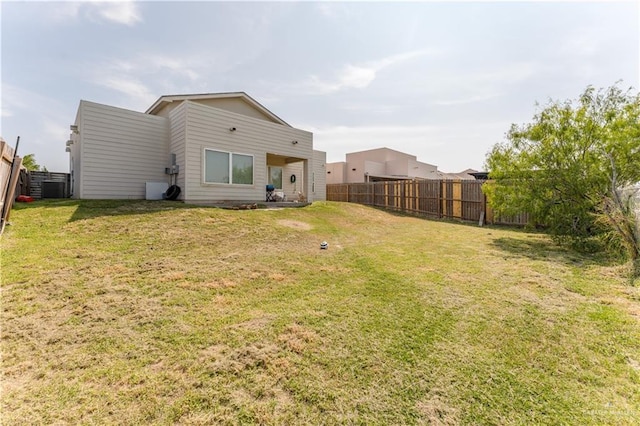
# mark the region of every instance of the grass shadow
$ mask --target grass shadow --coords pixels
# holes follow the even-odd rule
[[[589,265],[606,266],[610,266],[619,262],[615,259],[605,253],[581,253],[573,249],[559,245],[550,239],[540,238],[534,235],[524,239],[508,237],[497,238],[490,244],[512,257],[522,257],[534,260],[538,260],[551,261],[571,266],[585,266]]]
[[[156,201],[140,200],[83,200],[61,199],[48,199],[46,200],[38,200],[32,203],[16,203],[13,207],[15,211],[37,208],[75,208],[68,222],[111,216],[127,216],[139,214],[144,214],[181,209],[201,208],[201,206],[186,204],[181,202],[161,200]]]
[[[174,201],[159,200],[155,201],[139,200],[83,200],[71,202],[78,205],[72,216],[70,217],[69,222],[108,216],[129,216],[139,214],[146,214],[172,210],[197,208],[197,206]]]

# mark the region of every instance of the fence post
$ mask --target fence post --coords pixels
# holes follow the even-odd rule
[[[446,197],[447,197],[446,184],[444,180],[442,180],[441,183],[441,217],[442,217],[446,216],[447,212]]]
[[[388,196],[389,198],[389,194],[388,181],[385,181],[384,184],[384,193],[385,207],[388,207],[389,203]]]
[[[452,192],[453,192],[452,196],[453,204],[452,202],[453,212],[453,218],[462,218],[462,185],[461,180],[457,179],[452,182]]]
[[[370,200],[369,204],[371,205],[375,205],[374,192],[374,187],[375,183],[370,183],[372,182],[368,183],[370,189],[369,194],[370,192]]]
[[[486,196],[482,190],[482,185],[492,183],[488,182],[471,182],[447,180],[432,180],[406,181],[387,181],[363,183],[327,184],[327,201],[353,202],[364,204],[370,204],[398,211],[411,211],[441,218],[454,218],[464,220],[480,221],[484,224],[495,224],[526,225],[528,221],[528,214],[521,214],[510,217],[499,218],[491,207]]]

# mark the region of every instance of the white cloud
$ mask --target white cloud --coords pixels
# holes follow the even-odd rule
[[[421,50],[416,50],[402,53],[386,57],[380,60],[373,62],[374,68],[378,71],[386,67],[389,67],[409,60],[427,55],[431,55],[435,54],[440,53],[440,50],[434,49],[419,49]]]
[[[376,77],[377,70],[375,68],[371,68],[347,65],[339,79],[337,87],[340,88],[344,87],[347,88],[357,88],[359,89],[367,87]]]
[[[206,69],[206,65],[198,58],[181,57],[158,54],[143,54],[132,58],[118,59],[111,58],[90,66],[91,71],[87,79],[90,83],[101,86],[125,95],[128,100],[126,107],[136,110],[144,110],[163,93],[173,92],[182,87],[193,87],[193,83],[201,79],[201,69]]]
[[[302,84],[302,90],[314,94],[328,94],[337,92],[346,89],[363,89],[369,86],[376,78],[378,73],[384,69],[410,60],[437,52],[436,50],[428,49],[422,49],[393,55],[377,60],[358,65],[348,64],[342,67],[341,71],[331,79],[322,79],[315,75],[310,76],[308,80]]]
[[[3,107],[12,112],[12,116],[7,116],[7,122],[13,123],[9,134],[3,134],[4,129],[0,127],[0,134],[12,142],[17,136],[21,137],[19,153],[21,155],[36,153],[38,163],[53,171],[62,171],[68,169],[68,157],[64,151],[64,142],[69,134],[68,122],[73,118],[73,106],[64,105],[57,99],[20,87],[7,84],[3,84],[2,91],[2,97]]]
[[[522,85],[548,71],[548,67],[539,63],[528,61],[526,62],[505,63],[498,66],[465,68],[461,69],[445,69],[434,75],[420,87],[421,92],[431,100],[433,105],[444,106],[451,106],[478,103],[506,96],[511,90],[521,90]]]
[[[18,115],[22,112],[27,111],[36,111],[40,114],[54,112],[61,109],[63,105],[57,100],[33,91],[9,84],[3,82],[2,89],[2,109],[8,113],[8,115],[2,115],[8,117]]]
[[[442,106],[452,106],[468,104],[479,102],[481,102],[503,96],[503,93],[498,92],[484,95],[479,95],[464,97],[453,99],[435,101],[434,104]]]
[[[502,85],[512,83],[518,83],[529,79],[539,73],[543,69],[540,65],[533,62],[516,62],[502,65],[498,68],[484,72],[477,73],[476,75],[468,75],[469,79],[479,83]]]
[[[201,74],[197,70],[206,67],[199,58],[181,57],[173,55],[149,54],[142,54],[133,58],[112,60],[109,64],[102,67],[106,67],[119,74],[124,73],[129,73],[139,75],[168,74],[174,77],[185,77],[193,81],[199,79]]]
[[[597,38],[592,35],[586,30],[581,32],[577,32],[563,40],[560,45],[558,51],[560,55],[576,56],[581,57],[588,57],[595,56],[601,48],[602,42],[602,37]]]
[[[64,22],[69,19],[73,19],[78,17],[80,10],[83,4],[79,2],[60,2],[53,8],[48,8],[47,13],[50,18],[57,22]]]
[[[87,18],[95,21],[104,20],[114,23],[130,26],[142,21],[142,17],[138,6],[134,1],[128,0],[110,0],[106,1],[92,0],[81,2],[70,1],[70,2],[59,2],[50,16],[57,22],[63,22],[69,19]]]
[[[102,86],[120,93],[126,95],[130,102],[129,108],[136,110],[144,110],[159,96],[153,93],[146,85],[138,80],[138,79],[126,76],[117,76],[113,75],[103,78],[102,77],[93,82]]]
[[[61,117],[44,117],[42,125],[42,134],[40,137],[41,141],[40,142],[45,144],[49,144],[52,142],[59,145],[58,146],[60,149],[62,146],[61,142],[63,141],[65,136],[69,134],[69,128],[66,123],[70,120],[62,120]]]
[[[348,6],[348,4],[340,2],[328,2],[320,2],[314,3],[315,9],[324,17],[332,20],[336,20],[342,18],[350,18],[353,14]]]
[[[199,79],[201,74],[195,69],[199,67],[193,64],[194,61],[190,58],[185,59],[183,58],[176,58],[175,56],[151,55],[146,58],[147,67],[148,66],[158,69],[164,68],[177,75],[181,75],[193,81]]]
[[[144,96],[150,93],[146,85],[136,80],[124,77],[120,78],[116,77],[111,77],[104,81],[104,86],[120,92],[134,96]]]
[[[383,104],[375,102],[370,102],[366,103],[360,102],[348,102],[344,104],[336,107],[342,110],[367,114],[390,114],[403,107],[401,105],[391,104],[385,103]]]
[[[323,94],[336,92],[340,90],[350,88],[361,89],[365,88],[375,80],[376,76],[376,70],[373,68],[369,68],[350,65],[346,65],[334,81],[323,81],[315,75],[311,76],[307,84],[311,91]]]
[[[132,26],[142,20],[138,7],[133,1],[110,1],[108,2],[96,2],[93,6],[98,14],[105,19],[112,22],[125,25]]]

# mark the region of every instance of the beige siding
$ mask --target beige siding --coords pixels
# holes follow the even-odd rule
[[[294,157],[301,160],[312,160],[312,134],[305,131],[220,109],[194,102],[184,101],[186,113],[185,185],[186,189],[185,201],[201,202],[235,200],[264,200],[267,177],[267,169],[266,158],[269,153],[289,158]],[[203,183],[204,148],[236,153],[254,155],[254,181],[252,185],[208,184]],[[232,132],[228,129],[233,127],[237,130]],[[298,143],[292,144],[295,139]]]
[[[310,201],[326,201],[326,153],[321,151],[313,151],[312,180],[312,186],[313,188],[311,194]]]
[[[188,189],[185,178],[186,174],[185,148],[186,142],[186,105],[182,103],[176,108],[172,109],[170,116],[169,114],[170,126],[170,131],[169,154],[176,154],[176,163],[179,167],[179,173],[177,176],[177,185],[181,188],[181,192],[179,199],[183,200],[188,198]]]
[[[273,118],[259,110],[239,97],[231,97],[227,98],[197,99],[189,101],[224,110],[270,122],[277,123]],[[183,101],[175,101],[168,104],[154,114],[155,115],[165,117],[169,117],[172,110],[181,105]]]
[[[291,201],[298,200],[300,192],[304,193],[304,162],[296,162],[294,163],[286,164],[283,169],[283,190],[287,196],[287,200]],[[291,178],[292,174],[296,176],[296,182],[292,183]]]
[[[193,101],[201,104],[235,113],[275,123],[275,121],[270,117],[246,102],[240,98],[237,97],[233,98],[227,98],[211,99],[195,100]]]
[[[167,119],[132,111],[85,101],[80,102],[80,146],[80,192],[79,197],[89,199],[145,199],[145,182],[168,182],[168,176],[163,172],[168,163],[169,125]]]
[[[159,116],[167,118],[170,117],[171,112],[176,108],[178,107],[183,103],[180,101],[176,101],[169,103],[166,105],[161,109],[154,114],[153,115]]]
[[[78,128],[78,133],[71,133],[70,138],[73,142],[70,147],[70,163],[71,185],[72,198],[78,199],[81,198],[82,189],[81,184],[82,148],[83,148],[81,136],[82,132],[82,109],[83,102],[81,102],[77,112],[76,119],[74,123]]]

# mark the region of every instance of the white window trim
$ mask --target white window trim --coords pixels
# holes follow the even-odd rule
[[[255,157],[253,154],[236,152],[225,151],[220,149],[208,148],[203,148],[202,163],[202,184],[205,185],[218,186],[216,185],[227,186],[235,186],[248,188],[251,187],[255,187]],[[229,180],[232,181],[233,179],[233,155],[240,155],[247,156],[251,157],[252,161],[252,184],[245,184],[229,182],[230,183],[216,182],[206,182],[206,151],[210,151],[215,152],[229,154]]]

